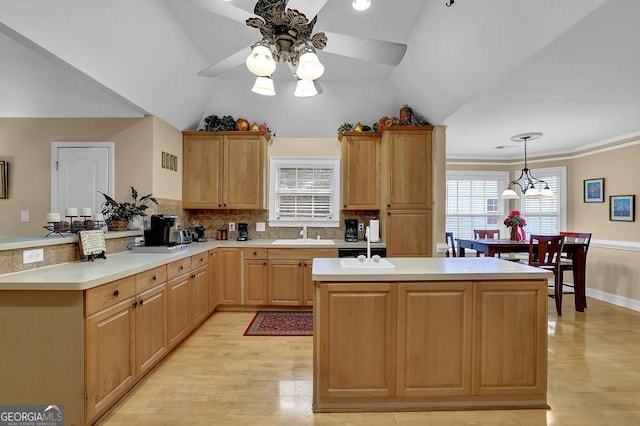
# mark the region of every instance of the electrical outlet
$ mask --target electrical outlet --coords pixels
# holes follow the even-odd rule
[[[235,222],[229,222],[229,231],[232,232],[236,231]]]
[[[256,231],[259,232],[264,232],[265,230],[265,222],[257,222],[256,225]]]
[[[139,237],[135,237],[134,240],[135,243],[143,243],[144,241],[144,237],[138,236]]]
[[[27,264],[31,263],[42,262],[44,259],[43,249],[41,247],[40,249],[28,250],[23,251],[23,264]]]
[[[364,232],[364,224],[361,222],[359,222],[358,225],[358,230],[362,232],[363,230]]]

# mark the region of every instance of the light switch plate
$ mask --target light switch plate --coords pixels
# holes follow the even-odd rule
[[[29,211],[27,210],[22,210],[21,213],[21,222],[29,222]]]
[[[31,263],[42,262],[44,259],[43,249],[41,248],[39,249],[27,250],[23,251],[23,264],[27,264]]]
[[[264,232],[265,230],[265,222],[257,222],[256,225],[256,231],[260,232]]]

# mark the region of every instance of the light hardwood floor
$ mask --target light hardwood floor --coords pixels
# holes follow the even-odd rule
[[[311,411],[312,391],[312,337],[243,337],[243,333],[253,317],[253,313],[215,313],[154,372],[104,419],[103,425],[155,424],[162,425],[208,424],[213,425],[294,425],[317,424],[346,425],[549,425],[640,425],[640,313],[588,298],[588,312],[576,314],[571,295],[566,295],[563,307],[563,317],[557,318],[553,301],[549,302],[549,329],[548,410],[460,411],[456,412],[315,414]]]

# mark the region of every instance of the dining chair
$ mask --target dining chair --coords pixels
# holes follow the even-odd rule
[[[529,258],[528,262],[530,266],[537,267],[552,271],[554,275],[554,297],[558,316],[562,316],[562,269],[560,266],[561,258],[565,237],[564,235],[530,235],[529,250]]]
[[[584,262],[586,262],[586,258],[592,234],[591,233],[573,232],[560,232],[560,235],[565,235],[565,241],[568,242],[570,241],[585,245],[584,252]],[[560,267],[564,275],[564,271],[573,271],[573,263],[574,261],[572,252],[567,254],[563,254],[561,258]],[[570,294],[575,293],[568,291],[563,291],[564,294]],[[566,286],[574,288],[572,287],[576,286],[574,281],[574,285],[567,284]],[[566,287],[564,283],[562,283],[562,288]]]
[[[484,230],[474,229],[474,239],[498,239],[499,237],[499,230],[495,229],[489,230]],[[476,257],[480,257],[480,252],[476,252]],[[500,257],[500,255],[497,256]]]
[[[445,240],[447,244],[448,244],[450,248],[447,251],[445,255],[447,257],[457,257],[456,253],[456,249],[455,240],[452,232],[446,232],[445,235]]]

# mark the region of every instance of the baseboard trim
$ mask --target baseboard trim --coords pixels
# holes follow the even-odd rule
[[[586,288],[586,295],[595,299],[603,301],[621,307],[629,309],[640,312],[640,300],[633,299],[622,296],[609,293],[598,290]]]

